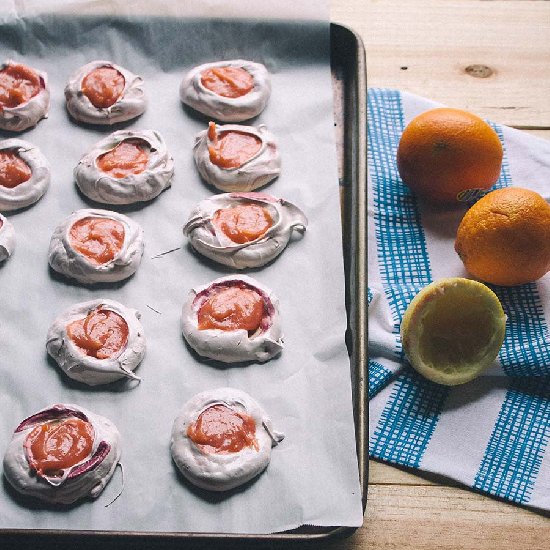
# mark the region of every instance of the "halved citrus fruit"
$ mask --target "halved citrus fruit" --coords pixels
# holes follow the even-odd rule
[[[498,298],[488,287],[481,283],[470,279],[456,277],[437,280],[424,288],[413,298],[403,317],[401,325],[401,336],[404,351],[413,368],[431,381],[449,386],[463,384],[475,378],[494,363],[504,340],[506,316]]]

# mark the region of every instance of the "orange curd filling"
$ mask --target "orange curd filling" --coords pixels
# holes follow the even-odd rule
[[[238,168],[255,156],[260,149],[262,144],[261,139],[254,135],[236,131],[226,131],[222,132],[218,135],[215,128],[215,123],[210,122],[208,133],[209,144],[208,149],[211,162],[221,168],[229,169]]]
[[[225,454],[238,452],[246,447],[250,447],[259,450],[258,444],[255,435],[256,428],[254,419],[245,413],[239,412],[223,404],[217,404],[209,407],[200,414],[195,423],[189,425],[187,429],[187,436],[202,450],[207,453]]]
[[[71,246],[78,252],[83,255],[92,263],[96,265],[104,264],[114,259],[117,253],[121,250],[124,240],[125,233],[123,224],[116,220],[108,218],[86,217],[75,222],[71,227],[69,232],[70,242]]]
[[[124,76],[117,70],[111,67],[106,66],[95,69],[86,75],[82,81],[81,88],[84,94],[96,108],[106,108],[110,107],[118,101],[124,90],[125,82]]]
[[[75,418],[70,418],[63,420],[46,422],[37,426],[27,435],[24,445],[28,462],[31,468],[39,475],[57,476],[61,475],[61,470],[69,468],[81,462],[91,455],[93,443],[95,436],[93,426],[88,422]]]
[[[14,108],[26,102],[39,93],[41,85],[40,78],[33,70],[26,66],[25,65],[9,65],[0,71],[0,111],[4,108]]]
[[[99,308],[89,313],[85,318],[73,322],[68,325],[66,329],[69,337],[84,354],[99,359],[105,359],[110,357],[118,352],[126,346],[129,332],[128,325],[123,317],[112,311]]]
[[[201,74],[201,82],[204,87],[218,95],[229,98],[235,98],[243,96],[250,92],[254,87],[254,80],[251,74],[243,68],[237,67],[216,67],[205,70]]]
[[[247,288],[229,287],[220,287],[214,291],[202,305],[198,312],[198,330],[218,329],[227,331],[241,329],[246,330],[250,333],[254,333],[260,326],[264,312],[264,305],[262,297],[255,291]]]
[[[253,241],[261,237],[273,224],[272,217],[267,209],[259,205],[251,203],[246,203],[234,207],[217,210],[214,214],[212,222],[230,239],[236,243],[241,244]]]
[[[16,152],[9,150],[0,151],[0,186],[8,188],[14,188],[24,182],[29,180],[32,174],[30,167],[27,164]]]
[[[102,171],[118,179],[126,177],[130,175],[142,173],[146,169],[149,159],[149,154],[146,148],[146,143],[141,140],[124,140],[111,150],[99,156],[96,161],[98,167]]]

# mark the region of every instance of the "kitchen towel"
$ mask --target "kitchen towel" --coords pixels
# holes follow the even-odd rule
[[[550,510],[550,339],[548,327],[550,316],[550,273],[533,283],[512,287],[491,286],[500,299],[507,316],[506,337],[495,364],[481,377],[465,385],[448,387],[432,383],[415,372],[405,359],[399,335],[401,319],[412,298],[426,285],[439,278],[456,276],[470,277],[454,249],[456,230],[467,207],[446,210],[428,205],[416,197],[400,179],[396,162],[396,153],[401,133],[412,118],[424,111],[441,105],[408,93],[386,89],[368,89],[368,278],[369,325],[370,457],[446,476],[481,492],[534,508]],[[493,189],[508,186],[531,188],[550,201],[550,142],[511,128],[490,122],[503,143],[504,155],[500,177]]]

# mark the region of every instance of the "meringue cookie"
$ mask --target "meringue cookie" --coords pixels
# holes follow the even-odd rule
[[[11,256],[14,250],[15,246],[15,231],[13,226],[9,220],[4,216],[0,212],[0,263],[7,259]]]
[[[82,122],[93,124],[110,125],[132,119],[140,115],[145,111],[147,104],[142,86],[143,82],[142,78],[134,74],[128,70],[109,61],[97,60],[82,66],[70,79],[66,85],[65,90],[66,106],[68,111],[75,120]],[[112,68],[120,73],[124,79],[124,87],[120,96],[112,106],[103,108],[94,106],[90,100],[82,91],[82,80],[93,71],[103,67]]]
[[[92,284],[98,282],[116,282],[130,277],[139,267],[144,249],[143,230],[139,224],[126,216],[112,211],[97,209],[81,209],[73,213],[56,228],[51,238],[49,249],[49,265],[56,271],[83,284]],[[70,237],[70,231],[73,224],[85,218],[103,218],[119,222],[124,228],[124,238],[121,248],[112,259],[102,264],[98,264],[91,261],[84,255],[73,248]]]
[[[271,448],[283,440],[284,435],[273,430],[271,421],[260,405],[248,394],[237,389],[226,387],[197,394],[186,403],[174,422],[171,437],[171,452],[174,462],[185,478],[198,487],[213,491],[224,491],[232,489],[245,483],[260,474],[270,464]],[[188,430],[208,408],[222,405],[230,409],[242,418],[253,420],[255,430],[253,436],[255,440],[253,446],[247,445],[239,451],[220,452],[202,449],[190,438]]]
[[[183,228],[184,235],[188,237],[193,248],[208,258],[222,264],[238,269],[263,266],[281,254],[287,245],[294,229],[302,234],[306,229],[308,221],[302,211],[290,202],[260,193],[231,193],[215,195],[200,202],[191,213],[187,222]],[[234,242],[214,221],[217,211],[233,208],[240,205],[256,205],[265,209],[271,218],[273,224],[259,238],[242,243]]]
[[[266,362],[281,352],[283,347],[282,332],[278,307],[278,300],[271,291],[251,277],[235,275],[230,275],[217,279],[206,285],[191,290],[187,301],[182,308],[182,333],[189,345],[201,356],[227,363],[250,361]],[[229,330],[213,329],[198,329],[198,312],[210,296],[220,290],[229,287],[236,287],[255,291],[261,298],[263,302],[263,315],[259,328],[251,336],[246,329]]]
[[[80,382],[93,386],[109,383],[126,377],[136,380],[142,380],[132,372],[141,362],[145,354],[146,346],[143,327],[139,321],[140,315],[136,310],[128,308],[118,302],[107,299],[97,299],[91,301],[75,304],[63,312],[50,327],[47,336],[46,348],[49,354],[57,363],[67,376]],[[106,358],[101,359],[87,354],[78,346],[68,333],[68,326],[72,323],[85,319],[95,311],[111,311],[123,318],[126,323],[128,331],[126,342],[120,349]]]
[[[218,137],[225,132],[235,132],[249,134],[261,140],[261,146],[254,156],[236,168],[224,168],[219,166],[211,161],[209,148],[213,143],[209,137],[209,130],[201,131],[196,137],[193,152],[195,163],[200,174],[204,180],[218,189],[227,192],[242,192],[251,191],[263,186],[279,176],[281,169],[281,161],[277,141],[274,135],[268,131],[264,124],[257,127],[237,125],[225,125],[214,127]]]
[[[34,126],[43,118],[47,118],[50,104],[50,92],[48,82],[47,74],[29,67],[23,66],[34,73],[38,77],[39,83],[39,91],[27,101],[13,107],[6,107],[0,108],[0,129],[17,132],[20,132]],[[20,65],[12,60],[6,60],[0,67],[0,71],[4,70],[9,67],[16,67]]]
[[[170,186],[174,170],[174,162],[168,151],[162,136],[157,131],[147,130],[142,131],[122,130],[111,134],[95,144],[91,151],[83,156],[74,170],[74,175],[76,183],[84,195],[97,202],[109,204],[129,204],[151,200],[158,195],[165,189]],[[97,161],[100,156],[109,152],[125,140],[135,140],[143,142],[147,146],[148,160],[145,170],[137,174],[130,174],[120,178],[115,177],[105,172],[98,167]]]
[[[111,478],[120,459],[120,436],[118,430],[110,420],[72,404],[57,404],[40,411],[23,421],[16,429],[4,457],[3,465],[5,478],[18,492],[52,504],[70,504],[82,498],[88,497],[97,498]],[[71,419],[76,419],[91,424],[94,436],[91,451],[87,456],[75,465],[61,470],[62,476],[36,472],[30,465],[28,450],[26,449],[27,437],[37,427],[44,424],[57,423]],[[64,438],[63,444],[67,446],[68,439]],[[49,439],[54,442],[55,437]]]
[[[271,92],[271,86],[269,73],[263,64],[245,60],[230,60],[204,64],[191,69],[184,77],[180,85],[180,98],[183,103],[208,116],[224,122],[240,122],[254,117],[263,111],[269,99]],[[224,68],[227,67],[234,67],[243,69],[249,73],[253,80],[253,89],[241,97],[225,97],[216,93],[205,87],[201,81],[201,77],[203,72],[213,68]]]
[[[48,188],[50,183],[50,165],[48,161],[41,152],[38,147],[26,141],[15,138],[0,141],[0,152],[6,152],[10,151],[14,153],[30,167],[31,174],[29,179],[11,188],[0,185],[0,211],[11,211],[26,207],[36,202],[44,195]]]

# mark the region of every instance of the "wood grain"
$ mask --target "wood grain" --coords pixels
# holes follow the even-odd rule
[[[332,20],[351,27],[362,36],[366,48],[368,86],[402,89],[456,107],[466,109],[497,122],[529,130],[531,135],[550,140],[550,15],[550,3],[533,0],[488,1],[474,0],[332,0]],[[478,494],[452,481],[428,474],[420,473],[371,460],[369,464],[369,489],[364,526],[346,540],[322,543],[313,547],[337,550],[398,549],[402,550],[483,549],[541,550],[550,548],[550,516]]]
[[[550,128],[550,2],[527,0],[493,1],[467,0],[332,0],[331,7],[332,20],[350,26],[362,36],[367,54],[367,73],[368,85],[374,87],[392,87],[418,94],[454,107],[463,108],[500,123],[521,127]],[[466,68],[473,65],[487,66],[492,72],[490,76],[480,79],[477,71],[466,72]]]
[[[325,547],[335,550],[375,550],[380,549],[421,550],[464,549],[491,550],[505,548],[516,550],[544,550],[550,548],[550,514],[524,508],[486,496],[478,494],[454,481],[430,474],[393,466],[370,459],[369,466],[369,488],[364,526],[346,541],[332,543]],[[530,134],[550,141],[550,129],[544,130],[526,130]]]
[[[549,530],[549,522],[547,518],[516,506],[508,505],[470,491],[438,486],[374,486],[370,488],[365,525],[367,526],[356,534],[359,544],[355,548],[375,548],[426,549],[447,548],[451,549],[466,548],[519,548],[542,549],[546,547]]]
[[[550,141],[550,1],[526,0],[331,0],[331,20],[354,28],[362,36],[367,54],[368,86],[399,88],[455,107],[467,109],[497,122],[531,130],[531,134]],[[369,488],[364,525],[351,536],[341,540],[286,544],[285,549],[368,550],[501,550],[545,550],[550,548],[550,520],[548,516],[478,494],[451,481],[427,474],[416,473],[371,460],[369,467]],[[174,548],[199,549],[254,549],[283,548],[280,544],[225,541],[156,541],[145,538],[132,545],[135,549]],[[78,541],[80,548],[119,549],[120,542],[107,539],[100,541]],[[71,547],[71,540],[51,540],[47,548]],[[26,547],[17,539],[12,541],[4,539],[2,549]]]

